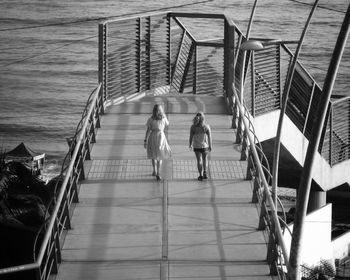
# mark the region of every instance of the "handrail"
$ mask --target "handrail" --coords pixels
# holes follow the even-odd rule
[[[81,130],[80,129],[80,134],[72,156],[69,165],[67,173],[65,175],[64,180],[60,189],[55,206],[49,220],[49,223],[47,228],[42,242],[40,248],[37,260],[35,262],[27,264],[14,266],[0,269],[0,275],[11,273],[31,270],[40,268],[45,254],[46,249],[49,245],[49,243],[56,220],[60,210],[61,206],[66,190],[69,178],[73,172],[75,161],[79,152],[80,146],[83,142],[84,137],[90,121],[90,117],[95,110],[95,106],[90,106],[88,112],[83,118],[85,117],[85,120]],[[92,100],[89,104],[96,104],[99,97],[99,93],[101,88],[101,84],[99,84],[97,88],[93,91],[94,96]],[[63,167],[61,172],[65,171]],[[79,124],[82,122],[80,120]]]
[[[48,230],[47,230],[39,252],[37,263],[41,263],[42,260],[44,255],[45,248],[50,238],[51,230],[53,229],[54,223],[58,213],[64,194],[66,185],[67,185],[70,175],[73,171],[74,164],[78,154],[78,151],[84,137],[84,133],[86,129],[88,126],[90,119],[86,118],[78,139],[77,144],[75,147],[69,166],[63,182],[60,191],[54,210],[52,214],[52,217],[49,224]],[[101,87],[101,83],[95,90],[95,95],[92,102],[96,102],[98,97],[99,97],[99,92]],[[90,108],[87,115],[89,116],[93,112],[94,108],[93,106],[90,106]]]
[[[344,102],[346,100],[350,100],[350,96],[342,96],[344,97],[337,98],[336,100],[332,99],[334,100],[330,100],[331,105],[336,105],[336,104]]]
[[[76,145],[66,174],[59,194],[58,197],[56,205],[52,214],[52,218],[53,217],[50,221],[49,226],[47,232],[50,232],[53,228],[55,219],[57,216],[59,210],[59,206],[63,198],[64,193],[65,191],[65,187],[68,183],[69,175],[72,173],[75,160],[77,157],[78,151],[84,137],[84,133],[89,123],[90,118],[85,118],[85,121],[80,133],[79,138]],[[46,232],[38,257],[38,262],[41,262],[44,254],[44,247],[50,238],[48,234]],[[98,95],[101,85],[99,85],[95,91],[95,95],[92,102],[96,102],[99,95]],[[93,105],[92,107],[91,105],[87,115],[91,115],[91,114],[94,109]]]
[[[260,163],[258,154],[256,150],[253,138],[249,129],[248,131],[247,129],[246,134],[250,144],[250,149],[253,156],[256,164],[256,168],[260,178],[261,178],[264,189],[265,194],[271,208],[271,212],[272,218],[274,222],[279,243],[280,247],[281,247],[285,263],[287,268],[289,261],[289,256],[286,245],[283,238],[282,231],[279,221],[279,217],[278,217],[274,203],[270,193],[269,186],[266,180],[263,169]],[[239,99],[236,89],[233,86],[233,90],[240,115],[244,117],[241,118],[245,127],[250,127],[246,120],[244,109]]]

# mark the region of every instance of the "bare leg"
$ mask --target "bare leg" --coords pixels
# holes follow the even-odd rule
[[[161,180],[160,171],[162,163],[162,160],[157,160],[156,163],[156,178],[158,181]]]
[[[202,157],[202,153],[198,152],[195,152],[196,157],[197,161],[197,166],[200,177],[202,176],[203,166]]]
[[[160,171],[162,163],[162,160],[157,160],[157,170],[156,174],[159,176],[160,175]]]
[[[203,178],[206,179],[207,179],[207,175],[208,161],[208,153],[204,153],[202,154],[203,162]]]
[[[153,171],[152,175],[155,176],[157,175],[156,168],[156,160],[154,159],[152,159],[152,163]]]

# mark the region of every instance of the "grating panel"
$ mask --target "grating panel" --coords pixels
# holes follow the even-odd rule
[[[233,179],[244,179],[245,177],[243,170],[244,170],[241,164],[241,162],[232,160],[209,160],[209,170],[208,175],[209,179],[214,179],[216,180],[220,179],[224,180]],[[198,175],[196,160],[173,160],[173,179],[192,179],[197,177]]]

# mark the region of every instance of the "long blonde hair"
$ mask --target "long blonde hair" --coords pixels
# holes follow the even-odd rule
[[[193,119],[193,124],[196,126],[204,126],[205,121],[204,114],[203,112],[198,112]]]
[[[155,120],[162,120],[164,117],[165,116],[164,111],[161,105],[157,104],[155,104],[153,108],[152,117]]]

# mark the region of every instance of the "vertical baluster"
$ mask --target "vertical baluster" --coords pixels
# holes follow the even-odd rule
[[[266,208],[266,194],[264,189],[263,191],[263,195],[260,207],[260,213],[258,229],[261,230],[265,230],[266,226],[265,222],[264,220],[266,215],[268,214]]]
[[[252,203],[257,203],[259,202],[260,188],[260,179],[258,175],[256,174],[255,173],[254,178],[253,192],[252,197]]]
[[[236,138],[236,142],[237,144],[242,143],[242,137],[243,131],[242,133],[243,128],[242,125],[243,127],[242,122],[242,117],[239,113],[238,120],[237,129],[236,136],[237,134]]]
[[[68,197],[67,190],[65,190],[64,193],[62,203],[64,203],[63,215],[66,220],[65,221],[64,225],[65,229],[71,229],[70,215],[69,208]]]
[[[246,176],[246,180],[252,180],[253,178],[253,174],[252,176],[254,166],[253,164],[253,160],[251,150],[250,148],[248,152],[247,167]]]
[[[55,245],[55,247],[57,251],[56,258],[57,256],[57,263],[61,263],[62,259],[61,253],[60,240],[60,234],[58,225],[57,218],[55,219],[54,232],[56,232]]]
[[[198,59],[198,48],[197,44],[194,44],[194,65],[193,82],[193,94],[197,94],[197,75]]]
[[[332,155],[333,151],[333,142],[332,144],[333,138],[333,108],[334,107],[330,106],[330,115],[329,120],[330,120],[329,137],[329,163],[332,168],[333,164],[333,159]]]
[[[240,160],[245,161],[247,158],[248,143],[247,134],[247,130],[246,127],[243,131],[242,143],[241,147],[242,151],[241,149],[241,155]]]
[[[77,183],[78,177],[75,175],[74,174],[72,185],[73,195],[72,202],[77,203],[79,202],[78,189]]]
[[[270,227],[270,231],[269,238],[267,253],[267,261],[270,266],[270,275],[276,275],[278,274],[277,269],[277,256],[278,258],[277,249],[277,240],[275,234],[275,227],[273,223],[272,223]]]

